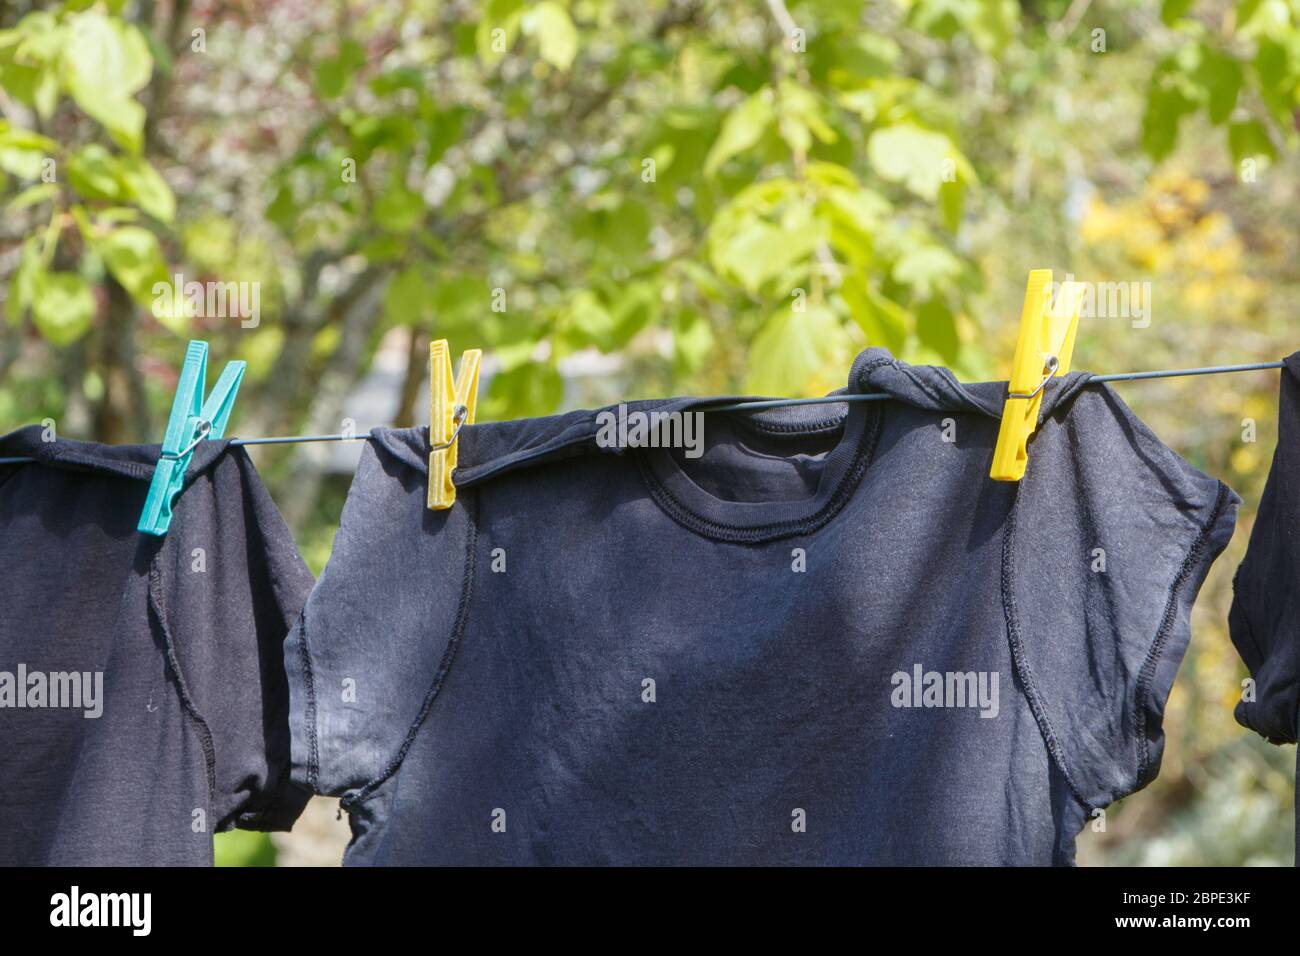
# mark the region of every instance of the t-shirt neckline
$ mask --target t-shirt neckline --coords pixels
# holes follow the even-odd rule
[[[806,409],[794,408],[762,413],[750,422],[759,429],[794,434],[813,434],[843,425],[843,434],[834,448],[828,453],[814,495],[800,499],[772,501],[729,501],[717,497],[699,485],[682,467],[669,449],[646,449],[636,457],[652,498],[671,518],[700,535],[722,541],[753,543],[806,534],[819,529],[838,513],[852,495],[871,462],[885,402],[846,402],[828,416],[826,407],[818,410],[818,417],[811,420]]]

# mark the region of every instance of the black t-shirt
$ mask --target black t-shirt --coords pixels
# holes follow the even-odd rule
[[[377,430],[363,455],[328,565],[287,645],[295,780],[343,799],[354,829],[347,864],[1065,864],[1073,861],[1075,836],[1098,809],[1150,782],[1162,760],[1164,707],[1190,635],[1189,610],[1208,569],[1232,533],[1237,496],[1166,448],[1110,390],[1074,373],[1049,384],[1025,479],[1017,485],[988,479],[1006,385],[960,385],[946,369],[909,366],[874,348],[857,358],[848,391],[884,393],[889,400],[787,408],[755,415],[709,414],[692,448],[685,419],[672,427],[682,447],[628,447],[648,415],[689,414],[698,401],[674,400],[463,429],[452,509],[427,510],[427,430]]]
[[[1235,578],[1234,598],[1229,617],[1231,637],[1255,684],[1234,709],[1237,721],[1275,743],[1296,743],[1300,709],[1300,351],[1286,358],[1280,384],[1278,444],[1245,556]],[[1300,849],[1300,826],[1297,827],[1297,844]],[[1300,825],[1300,804],[1296,821]]]
[[[223,441],[202,441],[195,450],[168,534],[161,539],[135,531],[160,449],[155,445],[114,447],[66,440],[44,442],[38,426],[0,437],[0,457],[34,457],[37,463],[0,465],[0,788],[0,865],[203,865],[212,862],[212,833],[233,827],[286,830],[297,817],[308,795],[288,781],[287,685],[282,664],[281,643],[313,584],[287,529],[244,451]]]

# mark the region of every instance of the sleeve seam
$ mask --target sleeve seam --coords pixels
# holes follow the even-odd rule
[[[1200,529],[1168,589],[1168,596],[1160,625],[1140,671],[1135,694],[1136,729],[1139,751],[1139,765],[1132,790],[1138,790],[1145,781],[1150,762],[1150,754],[1147,736],[1148,723],[1147,718],[1156,666],[1164,651],[1178,615],[1179,599],[1184,586],[1199,563],[1210,535],[1224,513],[1229,497],[1229,488],[1219,481],[1217,496],[1210,515]]]
[[[478,494],[461,494],[459,499],[470,498],[464,507],[467,525],[462,586],[456,616],[449,641],[418,714],[410,726],[396,755],[376,776],[357,790],[342,797],[340,804],[342,808],[349,811],[367,798],[399,769],[420,730],[440,691],[453,663],[467,624],[472,598],[475,573],[474,555],[477,535]]]
[[[162,583],[161,556],[170,536],[162,541],[156,549],[150,565],[148,585],[149,604],[161,632],[166,660],[174,675],[179,699],[188,721],[195,729],[199,737],[205,763],[206,780],[210,804],[215,808],[217,801],[216,760],[214,739],[210,727],[193,699],[184,676],[174,638],[167,621]],[[214,831],[219,830],[222,821],[218,821]]]
[[[1018,483],[1012,493],[1012,498],[1006,519],[1001,561],[1002,595],[1005,620],[1013,665],[1019,677],[1027,701],[1051,758],[1064,779],[1071,793],[1089,815],[1099,806],[1086,799],[1071,773],[1037,687],[1035,678],[1026,656],[1021,638],[1014,591],[1015,543],[1016,524],[1021,487]]]
[[[299,622],[295,631],[299,647],[299,659],[303,674],[303,686],[306,697],[306,704],[304,712],[304,728],[306,732],[308,748],[306,782],[309,789],[314,793],[320,793],[319,784],[319,735],[314,673],[313,665],[307,637],[306,606],[299,613]]]

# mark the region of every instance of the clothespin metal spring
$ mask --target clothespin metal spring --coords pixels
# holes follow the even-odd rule
[[[446,442],[429,447],[431,452],[449,449],[455,443],[461,429],[467,422],[469,415],[469,408],[462,404],[456,404],[453,409],[452,421],[454,426],[451,436]]]
[[[1036,397],[1046,386],[1048,382],[1056,373],[1060,365],[1058,357],[1054,355],[1048,357],[1043,370],[1044,377],[1033,391],[1026,393],[1017,393],[1008,389],[1008,398],[1024,399],[1028,400]]]
[[[206,420],[198,419],[195,424],[195,438],[183,449],[175,453],[163,452],[158,456],[162,459],[180,460],[190,453],[200,443],[207,438],[212,429],[212,424]]]

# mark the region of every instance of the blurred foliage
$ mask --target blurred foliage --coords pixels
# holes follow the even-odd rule
[[[222,866],[253,867],[271,867],[276,865],[276,850],[268,834],[239,830],[232,830],[222,833],[216,834],[214,838],[215,865]]]
[[[110,442],[157,441],[188,336],[211,341],[214,361],[249,360],[234,423],[240,434],[340,431],[350,421],[359,390],[397,357],[390,416],[356,426],[416,421],[430,336],[485,350],[492,361],[480,417],[540,415],[577,402],[680,393],[819,394],[840,385],[855,351],[882,344],[907,361],[943,363],[970,380],[1006,375],[1027,270],[1047,265],[1085,280],[1151,283],[1150,326],[1104,317],[1082,323],[1075,365],[1110,371],[1270,359],[1296,349],[1296,120],[1300,87],[1300,0],[873,0],[644,0],[270,0],[256,5],[224,0],[16,0],[0,7],[0,419],[3,428],[53,417],[61,434]],[[1229,716],[1241,671],[1224,632],[1232,569],[1240,558],[1276,435],[1276,374],[1126,385],[1124,396],[1167,443],[1244,494],[1241,528],[1196,607],[1196,637],[1170,704],[1166,768],[1150,792],[1113,810],[1107,833],[1084,836],[1084,859],[1106,862],[1284,862],[1287,787],[1280,751],[1248,738]],[[347,480],[306,447],[266,448],[257,459],[315,571],[325,563]],[[259,292],[255,324],[163,294],[174,282],[245,283]],[[262,852],[242,837],[221,837],[223,859]],[[1258,422],[1258,442],[1243,441],[1244,419]]]

